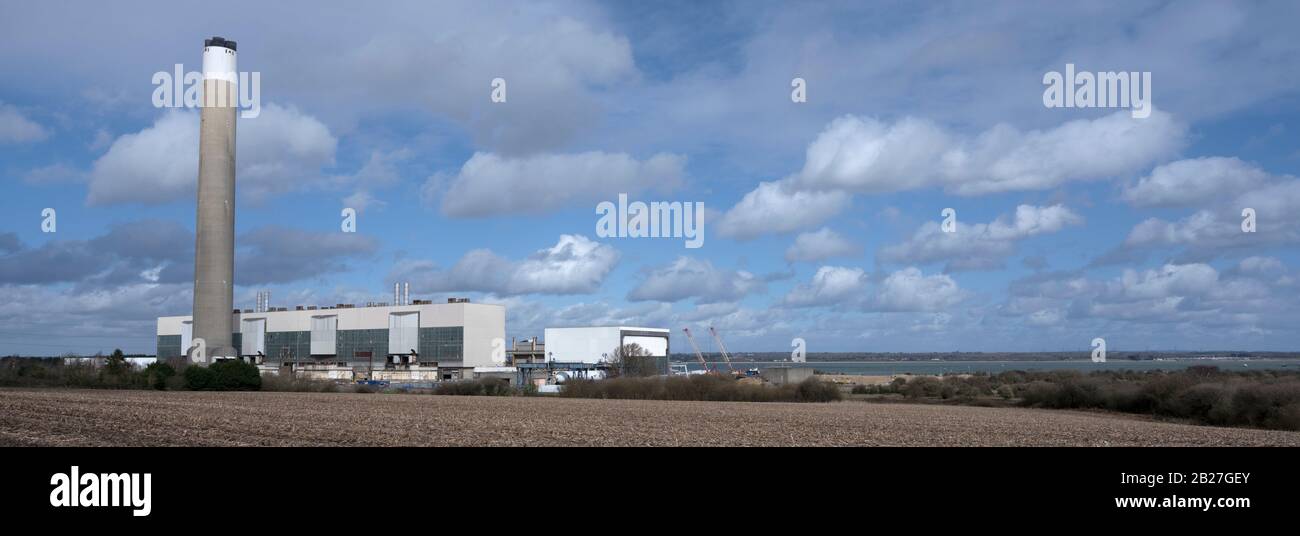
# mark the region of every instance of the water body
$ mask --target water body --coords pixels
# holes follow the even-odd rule
[[[812,368],[820,372],[880,376],[900,374],[927,375],[960,374],[979,372],[995,373],[1014,370],[1036,371],[1043,370],[1074,370],[1085,372],[1100,370],[1133,370],[1138,371],[1161,370],[1178,370],[1197,365],[1214,366],[1226,371],[1269,370],[1285,370],[1300,371],[1300,360],[1276,359],[1168,359],[1140,361],[1122,360],[1094,363],[1089,360],[1014,361],[821,361],[803,363],[746,362],[733,361],[733,366],[739,370],[752,368],[789,367]],[[708,363],[717,370],[726,370],[726,363]],[[701,369],[699,362],[689,362],[690,371]]]

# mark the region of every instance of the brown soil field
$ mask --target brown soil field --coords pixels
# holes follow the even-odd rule
[[[215,445],[544,446],[888,445],[913,446],[1148,446],[1300,445],[1300,433],[1186,425],[1118,415],[1048,410],[846,402],[823,404],[635,401],[508,397],[449,397],[420,395],[242,392],[214,393],[186,392],[0,389],[0,445],[159,446]]]

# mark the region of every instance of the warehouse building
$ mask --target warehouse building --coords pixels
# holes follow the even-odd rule
[[[655,364],[661,374],[669,374],[669,342],[670,330],[663,328],[653,328],[618,326],[546,328],[544,334],[546,361],[551,362],[596,364],[609,362],[612,354],[620,347],[631,344],[637,344],[651,356],[656,357]]]
[[[345,304],[323,308],[298,306],[294,310],[267,308],[263,311],[235,311],[233,344],[243,358],[269,368],[293,371],[316,371],[330,380],[355,378],[410,380],[471,378],[474,367],[499,366],[504,359],[505,308],[501,305],[475,304],[462,299],[453,299],[444,304],[417,300],[408,305],[381,305],[361,307]],[[192,344],[193,324],[190,316],[159,317],[157,324],[157,355],[160,360],[184,356]],[[395,370],[421,370],[424,376],[392,377]]]

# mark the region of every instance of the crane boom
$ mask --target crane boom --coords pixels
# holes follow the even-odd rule
[[[724,360],[730,372],[734,373],[735,375],[736,371],[732,364],[729,353],[726,348],[721,339],[714,328],[711,325],[708,330],[718,345]]]
[[[710,370],[704,357],[698,347],[693,337],[689,328],[683,328],[687,338],[695,353],[698,360],[703,368],[706,372]]]

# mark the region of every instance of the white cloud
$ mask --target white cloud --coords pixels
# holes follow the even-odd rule
[[[874,119],[848,116],[834,120],[808,148],[805,166],[794,181],[803,188],[832,189],[868,193],[901,191],[937,186],[959,195],[978,195],[1010,191],[1050,189],[1068,181],[1112,177],[1139,170],[1174,153],[1185,144],[1186,126],[1175,121],[1168,113],[1156,111],[1147,119],[1133,119],[1124,111],[1093,119],[1073,120],[1050,129],[1024,132],[1003,123],[972,137],[962,137],[928,121],[909,117],[889,125]]]
[[[1300,244],[1300,180],[1290,176],[1276,177],[1277,182],[1264,184],[1247,190],[1235,197],[1224,197],[1212,208],[1199,210],[1188,216],[1172,222],[1159,218],[1150,218],[1136,225],[1129,233],[1122,247],[1129,250],[1157,247],[1184,247],[1185,253],[1201,258],[1209,258],[1231,249],[1246,249],[1279,245]],[[1256,231],[1248,233],[1242,231],[1243,211],[1247,208],[1254,209],[1256,216]]]
[[[1284,266],[1278,258],[1269,257],[1253,256],[1241,260],[1238,265],[1240,271],[1248,273],[1264,273],[1279,272],[1284,270]]]
[[[199,114],[191,111],[169,111],[143,131],[118,137],[105,154],[95,161],[91,170],[87,204],[94,205],[125,203],[159,204],[192,197],[197,182],[199,130]],[[258,118],[239,121],[236,132],[237,154],[237,189],[244,198],[259,200],[274,194],[309,188],[320,176],[320,169],[333,163],[337,141],[320,121],[291,107],[266,104]]]
[[[967,295],[950,276],[941,274],[926,276],[918,268],[910,267],[892,273],[881,282],[870,304],[871,309],[882,311],[901,312],[934,312],[946,310],[966,299]]]
[[[783,233],[812,227],[835,215],[848,206],[851,200],[849,195],[836,191],[815,192],[794,190],[786,181],[763,182],[723,215],[718,227],[720,235],[744,240],[770,233]]]
[[[423,201],[429,206],[441,194],[441,209],[444,214],[455,217],[476,217],[516,213],[537,214],[577,203],[616,199],[619,193],[634,195],[650,189],[667,191],[681,184],[685,159],[679,156],[661,153],[640,161],[624,153],[609,153],[594,151],[574,154],[542,154],[520,157],[503,156],[491,153],[475,153],[454,176],[436,175],[429,178],[422,190]],[[448,181],[445,193],[439,192]]]
[[[865,271],[859,268],[828,266],[821,266],[814,275],[810,283],[798,285],[784,297],[783,302],[786,306],[801,307],[830,305],[861,300],[868,286],[869,280]]]
[[[1058,232],[1065,227],[1084,223],[1083,217],[1063,205],[1042,206],[1018,205],[1014,217],[1000,216],[991,223],[962,224],[959,219],[955,233],[944,233],[937,222],[926,222],[905,242],[881,248],[880,257],[884,261],[911,264],[947,261],[946,271],[999,268],[1006,257],[1014,253],[1017,242],[1033,236]]]
[[[49,137],[49,131],[44,127],[28,118],[15,106],[0,102],[0,143],[18,143],[42,141]]]
[[[765,285],[762,279],[747,271],[715,268],[711,261],[680,256],[671,264],[648,271],[640,284],[629,292],[627,298],[632,301],[650,300],[672,302],[693,298],[699,303],[725,302],[736,301],[751,293],[763,290]]]
[[[5,341],[6,353],[15,352],[24,355],[60,355],[70,352],[86,355],[120,348],[129,353],[139,352],[152,353],[156,348],[155,328],[157,316],[188,314],[192,306],[192,284],[160,284],[144,282],[106,288],[88,289],[63,288],[47,285],[23,285],[4,288],[5,299],[0,301],[0,319],[8,330],[28,334],[26,339]],[[67,338],[56,326],[80,325],[77,338]]]
[[[30,184],[46,185],[53,184],[75,183],[84,181],[86,178],[86,172],[63,163],[57,163],[30,170],[22,176],[24,181]]]
[[[1077,273],[1041,274],[1012,283],[1009,298],[1002,313],[1013,316],[1024,316],[1030,325],[1061,325],[1064,320],[1079,328],[1096,333],[1103,331],[1109,322],[1122,321],[1146,324],[1171,324],[1198,334],[1217,330],[1220,338],[1232,330],[1249,330],[1264,334],[1288,325],[1300,305],[1293,291],[1288,291],[1289,279],[1276,277],[1280,266],[1265,258],[1251,258],[1241,262],[1238,268],[1222,272],[1205,263],[1170,263],[1148,270],[1125,269],[1119,276],[1109,280],[1091,280]],[[1135,330],[1129,325],[1124,331],[1131,333]]]
[[[794,242],[785,252],[785,259],[790,262],[815,262],[837,257],[843,257],[857,255],[862,250],[859,246],[830,229],[825,227],[815,232],[802,233],[797,236]]]
[[[380,208],[386,206],[386,203],[376,198],[366,190],[358,190],[342,199],[342,206],[346,208],[352,208],[359,214],[365,213],[371,207]]]
[[[583,294],[596,292],[618,261],[618,252],[613,247],[593,241],[582,235],[562,235],[554,246],[538,251],[526,259],[514,261],[502,257],[486,249],[471,250],[449,269],[442,270],[430,261],[410,261],[401,263],[390,273],[389,280],[409,281],[422,292],[485,292],[505,296],[528,294]]]
[[[1003,192],[1050,189],[1071,181],[1112,178],[1143,169],[1175,153],[1186,144],[1186,126],[1159,110],[1146,119],[1134,119],[1125,111],[1093,119],[1072,120],[1047,130],[1022,131],[1002,123],[972,137],[959,135],[924,119],[906,117],[890,125],[872,118],[845,116],[832,121],[808,147],[803,170],[777,182],[763,182],[726,213],[719,229],[724,235],[744,238],[808,228],[818,224],[846,207],[851,193],[884,193],[935,187],[957,195],[983,195]]]
[[[1206,157],[1176,161],[1156,167],[1150,175],[1125,188],[1122,195],[1123,199],[1136,206],[1186,206],[1217,199],[1223,196],[1235,197],[1248,189],[1256,187],[1270,180],[1269,175],[1257,167],[1235,158],[1215,157]]]

